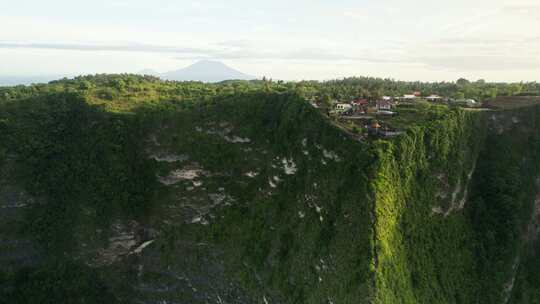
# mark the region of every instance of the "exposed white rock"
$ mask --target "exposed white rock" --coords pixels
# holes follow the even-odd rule
[[[116,222],[111,226],[112,236],[108,240],[108,246],[104,248],[101,248],[96,251],[96,257],[88,264],[98,266],[111,264],[120,259],[124,256],[132,253],[132,250],[138,243],[136,239],[135,232],[136,223],[130,223]],[[100,229],[95,232],[100,233]],[[145,247],[149,245],[149,244],[140,249],[142,250]]]
[[[293,175],[297,172],[297,168],[296,164],[293,159],[289,159],[283,158],[282,161],[284,171],[286,175]]]
[[[166,162],[171,163],[179,161],[184,161],[189,159],[190,158],[186,155],[180,154],[182,155],[170,154],[154,154],[150,155],[150,158],[156,160],[154,161],[162,162]]]
[[[437,206],[433,207],[432,208],[432,214],[441,214],[441,215],[445,213],[443,209],[441,208],[443,207]]]
[[[209,222],[201,216],[197,216],[193,218],[190,223],[192,224],[196,224],[198,223],[202,225],[209,225]]]
[[[462,210],[466,203],[468,196],[469,184],[472,178],[472,176],[476,168],[476,161],[467,175],[466,181],[464,182],[460,179],[457,184],[455,189],[451,194],[450,206],[446,212],[443,211],[442,207],[438,206],[432,207],[432,214],[440,214],[447,218],[450,214],[454,211]],[[438,196],[444,199],[449,195],[444,192],[439,192]],[[458,196],[463,190],[462,198],[458,201]]]
[[[512,274],[509,280],[504,284],[503,289],[503,293],[504,297],[503,302],[505,304],[509,302],[514,286],[518,268],[520,264],[520,256],[518,255],[515,259],[513,264],[512,267]]]
[[[204,171],[198,167],[194,166],[186,166],[186,167],[172,171],[168,176],[164,177],[159,177],[159,182],[165,185],[172,185],[177,183],[181,181],[189,180],[193,180],[199,177]]]
[[[248,138],[244,138],[237,136],[230,136],[226,135],[222,137],[227,141],[233,143],[250,143],[251,141],[252,140]]]
[[[13,208],[23,208],[29,205],[25,203],[23,203],[18,202],[10,205],[6,205],[0,206],[0,209]]]
[[[325,149],[323,149],[323,156],[328,159],[331,159],[337,162],[340,162],[341,160],[341,159],[337,154],[337,153],[333,151],[329,151]]]
[[[137,248],[132,251],[132,253],[138,254],[142,252],[145,248],[154,242],[154,240],[150,240],[148,241],[147,241],[138,246]]]
[[[214,205],[218,205],[224,202],[227,197],[227,195],[214,193],[213,194],[209,194],[209,196],[212,201]]]
[[[193,181],[193,186],[195,187],[199,187],[203,185],[203,182],[201,181]]]
[[[250,172],[246,172],[244,175],[248,177],[253,178],[259,175],[259,173],[254,171],[248,171]]]
[[[207,134],[216,135],[220,136],[222,138],[228,142],[233,143],[250,143],[251,139],[234,135],[229,134],[233,131],[233,127],[227,122],[223,122],[219,124],[220,129],[219,130],[213,129],[209,129],[205,131]],[[203,132],[203,128],[198,127],[195,129],[199,132]]]

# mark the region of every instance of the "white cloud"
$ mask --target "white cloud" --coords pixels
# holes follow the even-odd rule
[[[324,79],[352,75],[371,75],[424,80],[453,79],[462,72],[488,79],[505,78],[509,80],[538,79],[538,69],[540,42],[540,7],[536,0],[457,0],[445,3],[423,0],[408,2],[389,0],[315,2],[305,0],[256,3],[247,0],[213,1],[162,0],[154,2],[138,0],[97,0],[91,3],[80,0],[59,0],[47,2],[27,0],[0,7],[0,65],[2,74],[15,74],[23,71],[35,74],[54,74],[58,71],[67,71],[71,74],[93,72],[129,72],[144,68],[171,70],[201,58],[211,58],[232,62],[246,73],[287,79],[316,78]]]

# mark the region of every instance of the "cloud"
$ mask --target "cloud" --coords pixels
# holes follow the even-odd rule
[[[348,49],[341,52],[322,47],[300,48],[289,46],[281,49],[268,47],[262,42],[247,40],[233,40],[220,42],[204,47],[197,48],[166,45],[160,45],[133,43],[119,44],[60,43],[38,42],[12,42],[0,41],[0,49],[15,49],[62,50],[93,52],[103,51],[124,52],[139,52],[173,54],[175,59],[188,60],[212,59],[219,60],[264,60],[288,62],[353,63],[373,64],[402,66],[407,65],[421,65],[436,69],[441,69],[453,71],[489,71],[528,70],[540,68],[540,56],[529,50],[540,43],[540,36],[528,37],[502,38],[492,37],[477,38],[473,37],[461,37],[442,39],[424,43],[419,45],[405,45],[388,48],[356,49]]]
[[[355,19],[370,19],[372,16],[368,11],[357,9],[353,10],[347,10],[342,12],[343,16],[348,18]]]
[[[207,50],[195,48],[177,47],[171,46],[162,46],[146,44],[139,44],[135,43],[131,44],[89,44],[67,43],[52,43],[32,42],[28,43],[16,42],[10,42],[0,41],[0,48],[9,49],[20,49],[24,48],[31,49],[69,50],[82,51],[116,51],[139,52],[162,53],[199,53],[207,51]]]
[[[229,48],[242,48],[247,47],[252,45],[252,43],[248,40],[243,39],[240,39],[236,40],[229,40],[220,42],[216,44],[216,45]]]
[[[419,63],[438,69],[444,69],[456,71],[497,71],[520,70],[525,70],[540,69],[540,58],[528,57],[520,57],[520,58],[505,56],[483,56],[467,55],[443,56],[428,56],[414,59]]]
[[[100,51],[161,53],[178,54],[177,59],[245,59],[264,60],[268,59],[306,61],[338,61],[342,60],[353,61],[384,62],[391,61],[388,59],[382,59],[377,56],[373,56],[366,51],[345,54],[331,51],[321,48],[305,48],[293,50],[272,50],[257,43],[246,40],[232,40],[217,43],[213,47],[199,48],[132,43],[124,44],[104,44],[70,43],[34,42],[12,42],[0,41],[0,49],[26,49],[49,50],[61,50],[95,52]]]
[[[527,17],[532,18],[538,20],[540,20],[540,5],[512,5],[514,6],[509,6],[505,7],[502,11],[503,14],[508,14],[515,15],[519,17]]]
[[[285,51],[281,52],[248,50],[222,51],[216,51],[198,55],[192,56],[189,55],[176,57],[176,59],[187,60],[214,59],[251,60],[269,60],[292,61],[323,61],[327,62],[350,61],[355,61],[367,63],[394,63],[399,62],[399,60],[393,59],[392,56],[373,56],[362,52],[359,54],[346,54],[336,53],[329,51],[317,49],[301,49],[294,51]]]

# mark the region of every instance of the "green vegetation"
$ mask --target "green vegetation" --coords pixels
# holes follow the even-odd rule
[[[104,283],[98,272],[92,268],[67,260],[57,263],[53,263],[35,270],[27,269],[23,269],[10,279],[13,286],[11,291],[4,293],[0,292],[0,303],[19,303],[23,304],[42,303],[48,303],[52,304],[61,303],[100,303],[107,304],[116,302],[114,296]]]
[[[499,303],[508,297],[512,303],[534,303],[540,293],[536,244],[525,232],[530,223],[540,166],[539,108],[478,112],[425,103],[398,109],[399,115],[383,120],[407,132],[393,139],[363,142],[344,132],[304,100],[404,94],[414,90],[444,95],[480,98],[538,90],[538,84],[493,84],[461,80],[456,83],[409,83],[369,78],[359,78],[321,83],[313,82],[234,81],[216,84],[164,82],[155,78],[130,75],[96,75],[26,87],[0,88],[0,186],[0,204],[8,204],[12,196],[5,194],[19,186],[34,201],[10,228],[11,233],[32,241],[40,255],[27,269],[11,265],[0,272],[0,298],[22,303],[102,303],[176,300],[202,304],[218,294],[230,302],[243,302],[323,303]],[[116,225],[136,221],[138,229],[152,232],[150,237],[137,235],[135,243],[113,263],[94,263],[113,241]],[[162,182],[168,177],[187,168],[196,173],[197,177]],[[149,238],[156,241],[135,255],[132,251]],[[515,285],[506,292],[505,287],[514,276]]]
[[[448,217],[433,212],[434,208],[439,207],[446,212],[459,203],[455,201],[464,197],[467,185],[468,174],[472,169],[480,148],[485,127],[483,121],[472,114],[458,110],[439,112],[439,118],[421,127],[413,128],[394,142],[380,142],[377,149],[379,157],[377,174],[373,182],[375,196],[377,264],[376,292],[376,303],[473,303],[476,295],[479,291],[474,272],[474,265],[471,230],[466,219],[459,215],[459,210],[452,211]],[[455,198],[451,197],[456,188],[458,192]]]
[[[152,186],[155,182],[152,176],[152,170],[140,147],[141,126],[134,117],[109,114],[94,106],[90,106],[80,97],[71,93],[59,93],[13,102],[6,103],[0,112],[2,133],[5,138],[2,142],[2,149],[18,157],[16,161],[21,164],[17,176],[31,195],[45,199],[46,203],[43,208],[37,207],[29,214],[29,218],[24,228],[42,244],[48,252],[55,251],[62,252],[74,246],[71,234],[64,232],[74,230],[81,221],[77,216],[84,208],[92,215],[89,221],[101,226],[109,224],[112,217],[120,215],[141,217],[147,212],[146,202],[152,194]]]

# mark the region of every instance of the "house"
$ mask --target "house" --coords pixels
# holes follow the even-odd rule
[[[394,105],[391,101],[380,100],[376,102],[376,105],[377,111],[381,111],[384,110],[389,111],[393,109]]]
[[[412,93],[414,94],[413,95],[416,97],[421,97],[421,92],[420,91],[416,91]]]
[[[435,94],[432,94],[427,97],[426,96],[426,100],[433,102],[441,101],[442,99],[443,98]]]
[[[416,95],[412,94],[406,94],[402,97],[401,98],[401,99],[406,100],[414,100],[418,97]]]
[[[387,101],[392,101],[392,97],[388,96],[384,96],[383,95],[382,100]]]
[[[356,99],[352,101],[351,100],[351,104],[361,106],[365,106],[369,104],[368,100],[363,98],[358,98]]]
[[[353,111],[358,112],[365,113],[369,104],[368,100],[366,99],[359,98],[352,101],[351,102],[352,108],[353,106]]]
[[[353,107],[351,104],[345,103],[336,103],[335,105],[335,109],[337,113],[341,113],[342,114],[347,112],[351,112]]]

